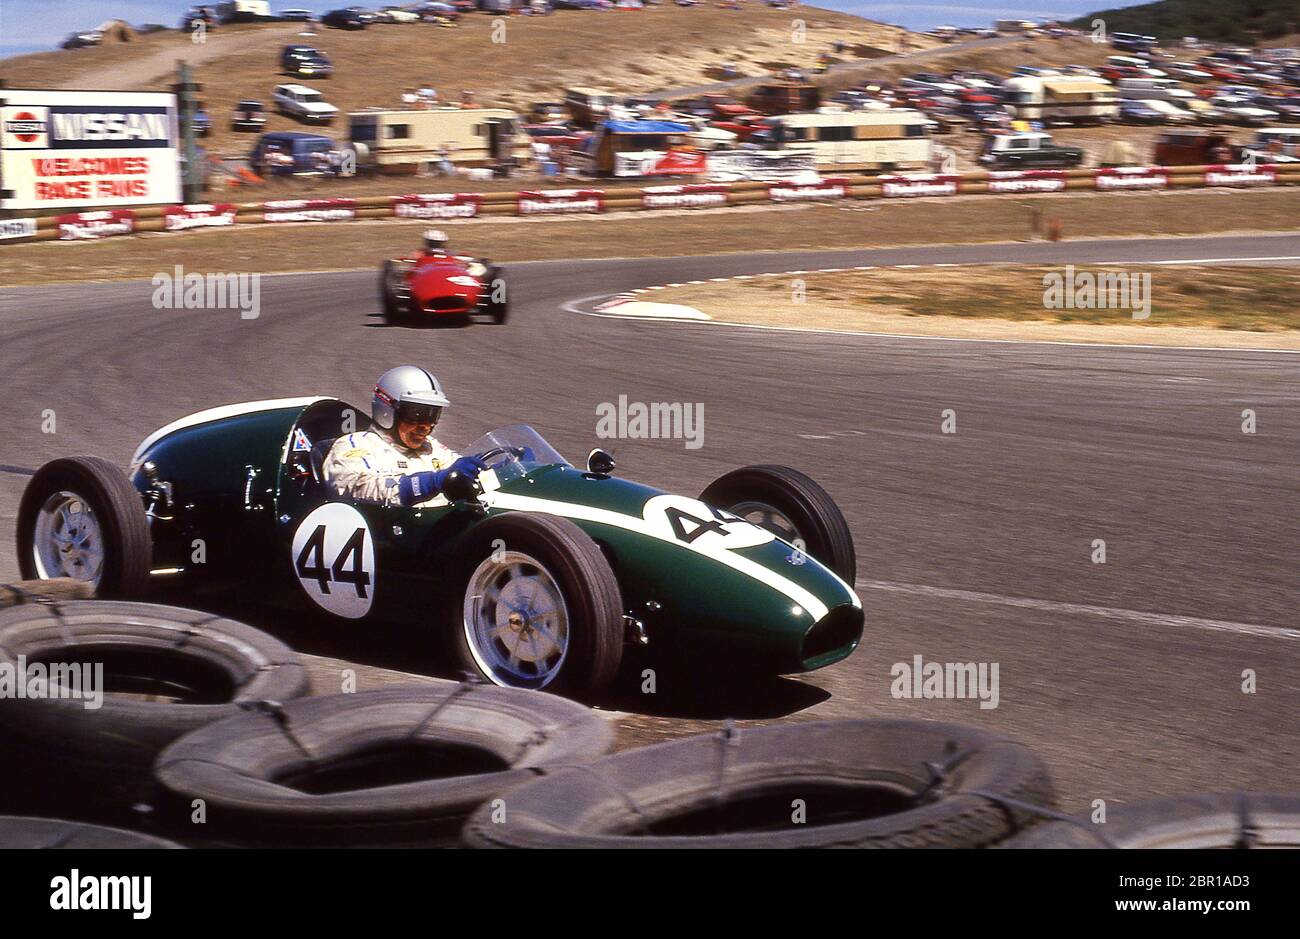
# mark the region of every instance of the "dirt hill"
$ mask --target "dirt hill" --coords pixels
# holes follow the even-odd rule
[[[559,11],[546,17],[468,15],[453,30],[428,24],[378,25],[356,32],[319,28],[314,35],[300,36],[299,24],[282,23],[224,26],[211,31],[202,45],[175,31],[145,35],[131,43],[0,59],[0,77],[11,87],[166,89],[181,58],[194,65],[214,127],[206,146],[215,153],[243,153],[251,136],[229,131],[230,108],[241,98],[268,100],[273,86],[291,79],[278,73],[278,50],[287,43],[300,42],[318,47],[332,59],[336,70],[333,78],[310,83],[345,112],[372,106],[398,106],[404,89],[431,84],[445,98],[473,90],[479,102],[524,109],[532,101],[556,100],[567,86],[583,85],[629,94],[715,81],[720,64],[731,61],[744,75],[757,75],[788,67],[810,67],[839,40],[846,45],[840,59],[934,46],[930,38],[846,14],[806,6],[783,10],[749,4],[742,10],[662,5],[638,11]],[[268,130],[303,129],[296,122],[271,114]]]

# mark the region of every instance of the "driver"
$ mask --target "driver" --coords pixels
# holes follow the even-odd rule
[[[387,370],[377,381],[372,402],[372,429],[339,437],[333,444],[325,462],[326,480],[340,494],[361,501],[408,506],[437,497],[451,472],[455,471],[475,478],[485,465],[479,457],[458,455],[430,436],[444,408],[450,404],[437,379],[423,368],[406,365]]]
[[[434,256],[443,257],[450,256],[449,239],[445,232],[439,229],[429,229],[424,232],[422,249],[423,256]]]

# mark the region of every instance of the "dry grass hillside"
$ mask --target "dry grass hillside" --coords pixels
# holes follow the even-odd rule
[[[229,26],[213,30],[201,46],[173,31],[90,49],[32,54],[0,61],[0,77],[12,87],[159,89],[171,82],[177,59],[193,63],[214,125],[208,148],[217,153],[243,153],[249,137],[228,130],[230,109],[241,97],[268,101],[273,86],[289,79],[278,72],[278,50],[288,42],[303,42],[324,50],[335,63],[335,76],[312,84],[345,112],[369,106],[397,106],[405,88],[432,84],[445,98],[471,90],[481,103],[523,108],[533,101],[556,99],[566,87],[584,84],[627,94],[713,81],[719,64],[732,61],[744,75],[757,75],[785,67],[809,67],[839,39],[849,46],[848,55],[897,49],[903,35],[912,50],[934,44],[925,37],[849,15],[810,7],[782,10],[753,5],[739,12],[706,5],[692,8],[662,5],[639,11],[559,11],[547,17],[495,17],[480,13],[462,18],[460,26],[451,30],[427,24],[378,25],[357,33],[322,28],[313,36],[298,38],[298,24]],[[299,129],[292,120],[272,115],[267,129]]]

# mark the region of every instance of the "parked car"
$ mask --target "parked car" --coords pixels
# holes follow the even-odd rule
[[[1001,134],[990,136],[986,141],[978,161],[985,166],[1010,169],[1033,168],[1055,168],[1079,166],[1083,160],[1083,152],[1080,148],[1057,145],[1049,134],[1037,132],[1029,133]]]
[[[209,135],[211,128],[211,118],[209,113],[204,106],[200,104],[193,114],[192,123],[194,130],[196,136],[205,137]]]
[[[380,21],[394,23],[414,23],[419,22],[421,18],[419,14],[401,7],[395,6],[386,6],[379,11]]]
[[[260,131],[265,127],[266,117],[262,102],[250,99],[238,101],[232,113],[231,122],[232,129],[238,131]]]
[[[1257,95],[1250,99],[1250,104],[1277,112],[1281,121],[1288,123],[1295,123],[1300,122],[1300,98],[1279,96],[1280,95]]]
[[[297,119],[305,123],[327,124],[332,122],[338,114],[338,108],[327,102],[321,92],[301,84],[284,84],[276,87],[272,97],[280,113]]]
[[[349,9],[341,9],[328,12],[321,17],[320,21],[323,25],[333,28],[352,30],[364,29],[369,24],[357,12]]]
[[[1252,157],[1261,163],[1300,163],[1300,129],[1286,128],[1264,128],[1257,132],[1255,140],[1251,141],[1243,150],[1243,156]]]
[[[92,30],[79,33],[74,33],[68,36],[61,44],[60,48],[67,50],[101,45],[103,34],[96,30]]]
[[[1197,83],[1209,82],[1213,76],[1207,71],[1192,63],[1182,62],[1174,62],[1166,65],[1165,70],[1169,72],[1170,76],[1182,80]]]
[[[536,102],[531,105],[528,115],[529,120],[535,123],[547,123],[566,122],[569,117],[569,110],[563,102]]]
[[[258,139],[248,157],[249,166],[260,176],[320,173],[321,154],[327,154],[338,147],[337,143],[329,137],[303,132],[273,132],[264,134]]]
[[[1166,115],[1161,111],[1151,106],[1149,102],[1138,100],[1126,100],[1119,101],[1119,111],[1116,119],[1119,123],[1137,125],[1154,125],[1167,123]]]
[[[1260,126],[1272,123],[1278,120],[1279,116],[1276,111],[1255,106],[1246,99],[1228,95],[1217,95],[1208,99],[1209,104],[1223,112],[1223,122],[1245,126]]]
[[[281,71],[299,77],[318,78],[327,78],[332,75],[333,67],[327,56],[312,46],[304,45],[287,45],[281,51]]]
[[[1179,106],[1181,102],[1173,100],[1149,99],[1139,100],[1139,103],[1156,111],[1164,116],[1164,122],[1170,124],[1194,124],[1200,122],[1198,116],[1190,110]]]
[[[281,11],[279,17],[282,21],[299,22],[316,22],[316,15],[312,11],[304,9],[290,9]]]

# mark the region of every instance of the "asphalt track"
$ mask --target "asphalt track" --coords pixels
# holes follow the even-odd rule
[[[398,362],[421,362],[441,375],[454,402],[440,434],[455,446],[498,424],[529,421],[574,461],[595,444],[596,406],[619,398],[704,404],[704,446],[690,451],[681,440],[609,440],[626,476],[692,494],[730,467],[755,462],[788,463],[815,475],[840,502],[855,533],[868,632],[858,653],[831,669],[748,688],[734,687],[725,668],[695,676],[695,686],[652,696],[629,695],[617,707],[624,732],[638,741],[700,728],[699,720],[895,716],[953,720],[1005,731],[1038,749],[1050,762],[1066,804],[1228,788],[1293,790],[1300,766],[1300,474],[1300,356],[1274,353],[977,342],[764,331],[581,316],[598,298],[639,286],[742,273],[870,264],[919,264],[1006,260],[1058,263],[1300,257],[1300,235],[1284,235],[530,263],[508,267],[515,306],[510,325],[428,329],[390,327],[377,317],[373,272],[266,276],[260,318],[244,321],[236,311],[155,311],[147,281],[0,289],[0,579],[16,576],[11,534],[18,497],[32,469],[61,454],[96,453],[123,464],[146,432],[183,414],[222,403],[309,393],[333,394],[363,405],[375,375]],[[998,663],[1000,704],[892,698],[891,666],[919,655],[926,661]],[[382,656],[371,636],[310,625],[292,636],[308,652],[327,645],[359,661]],[[940,434],[941,412],[957,413],[957,434]],[[1257,434],[1241,433],[1245,408],[1257,412]],[[1092,564],[1093,539],[1106,540],[1107,562]],[[55,410],[57,433],[41,433],[43,410]],[[1246,669],[1256,672],[1257,694],[1241,691]]]

